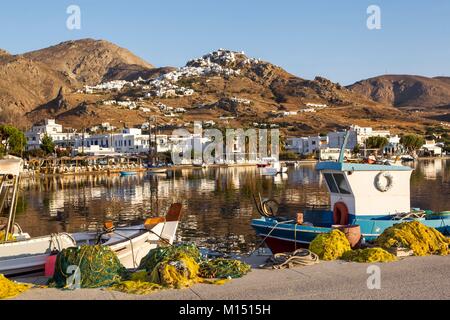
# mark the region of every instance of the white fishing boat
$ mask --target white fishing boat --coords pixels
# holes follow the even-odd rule
[[[282,164],[278,161],[273,161],[275,162],[271,162],[269,166],[261,169],[261,174],[267,176],[274,176],[279,174],[283,174],[288,172],[288,168],[286,166],[282,166]]]
[[[406,155],[403,155],[400,157],[402,161],[407,162],[414,161],[415,159],[414,157],[408,154],[404,154]]]
[[[71,234],[65,233],[54,234],[49,236],[33,238],[19,230],[14,233],[15,241],[0,244],[0,273],[9,276],[15,276],[31,274],[43,274],[48,258],[64,249],[85,245],[101,245],[108,246],[118,257],[121,262],[126,268],[133,269],[137,268],[142,258],[146,256],[150,250],[154,249],[161,245],[173,244],[181,215],[181,205],[177,204],[172,206],[165,218],[158,218],[148,219],[145,224],[135,226],[106,230],[102,232],[83,232]]]
[[[193,166],[196,168],[201,168],[206,169],[208,167],[206,163],[202,162],[193,162]]]
[[[0,242],[0,273],[10,277],[31,274],[43,274],[45,265],[54,254],[64,249],[84,245],[102,245],[107,246],[116,254],[123,265],[129,269],[137,268],[142,258],[147,255],[149,251],[161,245],[173,244],[181,215],[182,204],[173,204],[165,217],[147,219],[144,224],[136,226],[115,229],[112,223],[106,223],[102,232],[83,232],[71,234],[65,233],[54,234],[47,236],[33,238],[22,230],[19,225],[15,223],[15,213],[20,173],[23,163],[21,159],[15,158],[0,160],[0,213],[7,211],[9,217],[0,219],[0,233],[4,235]],[[14,240],[9,240],[11,234]]]
[[[181,216],[182,204],[173,204],[165,217],[151,218],[141,225],[114,229],[112,225],[105,225],[103,233],[93,232],[84,232],[72,234],[77,246],[84,245],[93,245],[100,244],[109,247],[118,257],[122,264],[129,269],[134,269],[138,267],[142,258],[146,256],[150,250],[157,248],[160,245],[172,245],[176,237],[176,234]]]

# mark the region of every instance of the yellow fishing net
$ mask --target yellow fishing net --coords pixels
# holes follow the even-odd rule
[[[343,260],[361,263],[387,262],[397,261],[397,259],[394,255],[381,248],[366,248],[368,249],[363,249],[348,251],[343,254],[342,259]]]
[[[23,284],[12,281],[8,279],[3,275],[0,274],[0,299],[6,299],[13,298],[24,292],[28,290],[33,286],[28,284]]]
[[[164,287],[181,289],[180,288],[188,287],[193,284],[200,281],[198,275],[199,269],[199,265],[194,258],[182,253],[180,253],[174,258],[160,262],[153,270],[150,274],[150,282],[162,285]]]
[[[251,270],[250,266],[239,261],[222,259],[212,260],[204,260],[201,255],[197,247],[192,245],[180,245],[163,248],[158,248],[151,251],[142,261],[139,268],[142,269],[134,273],[119,283],[112,286],[112,290],[133,294],[148,294],[155,291],[166,288],[172,288],[177,289],[189,287],[194,284],[199,283],[222,285],[228,281],[227,279],[217,279],[230,277],[235,278],[241,277]]]
[[[449,254],[449,247],[450,241],[445,236],[435,229],[427,226],[417,221],[407,222],[395,225],[385,230],[376,241],[379,246],[386,249],[398,247],[405,247],[413,250],[415,256],[420,256],[430,255],[432,254],[445,255]]]
[[[5,236],[5,231],[0,231],[0,243],[4,242]],[[12,235],[14,234],[9,234],[8,237],[7,241],[14,241],[17,239]]]
[[[117,284],[113,285],[110,289],[117,291],[123,292],[128,294],[143,295],[147,295],[163,288],[159,285],[145,281],[135,281],[130,280],[128,281],[123,281]]]
[[[344,233],[338,230],[333,230],[329,233],[323,234],[318,235],[311,243],[309,249],[313,252],[318,255],[321,260],[329,261],[333,260],[340,259],[344,253],[351,250],[350,244]]]

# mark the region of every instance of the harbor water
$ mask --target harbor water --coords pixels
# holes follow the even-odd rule
[[[17,221],[25,231],[35,237],[60,232],[74,232],[98,229],[106,219],[114,220],[117,226],[138,224],[148,217],[165,214],[171,203],[179,202],[183,204],[184,216],[179,228],[178,241],[187,241],[214,250],[231,253],[243,253],[251,251],[259,241],[249,223],[259,215],[254,208],[253,196],[265,198],[275,198],[280,204],[279,212],[293,216],[307,207],[328,205],[328,193],[320,175],[315,171],[313,164],[306,164],[296,168],[290,168],[288,174],[274,177],[261,176],[260,169],[253,167],[242,167],[176,170],[163,174],[142,173],[135,176],[67,176],[26,179],[22,181],[20,198],[18,204]],[[431,159],[418,161],[413,165],[415,169],[411,182],[411,206],[436,211],[450,210],[450,159]]]

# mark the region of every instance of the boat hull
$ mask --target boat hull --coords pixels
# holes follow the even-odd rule
[[[316,219],[314,226],[304,225],[297,225],[294,221],[288,222],[278,221],[272,218],[266,218],[256,219],[252,221],[252,226],[255,230],[258,236],[263,239],[273,253],[289,252],[298,248],[308,246],[319,234],[328,233],[333,229],[333,223],[329,220],[333,212],[328,212],[326,216],[315,215],[322,218],[321,222]],[[362,218],[354,217],[350,220],[352,225],[358,225],[361,227],[362,237],[367,241],[373,241],[386,229],[396,224],[413,220],[393,220],[386,217]],[[440,218],[419,219],[419,221],[425,225],[436,229],[445,235],[450,235],[450,217],[444,216]]]
[[[46,262],[54,249],[61,250],[71,247],[76,246],[76,242],[71,235],[63,233],[57,235],[35,238],[27,240],[2,244],[0,246],[0,274],[4,274],[6,276],[17,276],[21,275],[43,273]]]
[[[60,245],[55,248],[50,236],[15,242],[0,245],[0,274],[10,277],[15,277],[27,275],[43,274],[47,260],[51,255],[54,248],[60,250],[83,245],[96,245],[98,238],[98,233],[84,232],[83,233],[67,234],[60,234]],[[138,267],[141,260],[147,255],[149,251],[156,248],[164,242],[172,244],[175,239],[176,231],[178,227],[178,219],[161,223],[152,228],[150,231],[145,229],[144,225],[118,229],[111,235],[102,237],[102,245],[107,246],[117,255],[123,266],[129,269],[134,269]]]

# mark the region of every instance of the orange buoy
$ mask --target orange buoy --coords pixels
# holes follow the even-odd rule
[[[343,202],[338,202],[334,205],[333,216],[333,220],[335,225],[348,225],[349,223],[349,211],[347,205]]]

